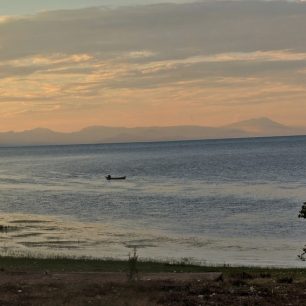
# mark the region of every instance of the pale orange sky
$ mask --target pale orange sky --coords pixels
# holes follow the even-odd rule
[[[306,3],[264,2],[253,1],[249,3],[237,1],[233,2],[146,5],[111,9],[76,9],[68,11],[50,11],[22,16],[0,16],[0,131],[14,130],[18,131],[39,127],[45,127],[60,131],[74,131],[90,125],[121,126],[131,127],[142,126],[194,125],[220,126],[237,121],[264,116],[288,125],[306,126],[306,42],[303,35],[306,24]]]

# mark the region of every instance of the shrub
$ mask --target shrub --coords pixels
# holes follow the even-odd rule
[[[129,254],[128,265],[129,268],[128,273],[128,278],[131,282],[132,281],[138,280],[138,270],[137,266],[138,262],[137,247],[134,247],[133,250],[133,255]]]
[[[289,284],[293,283],[293,277],[287,276],[283,277],[282,277],[278,279],[277,280],[278,283],[284,283]]]

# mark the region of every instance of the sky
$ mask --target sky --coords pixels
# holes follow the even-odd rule
[[[220,126],[240,120],[259,117],[268,117],[288,125],[306,126],[306,41],[305,37],[306,21],[306,2],[265,1],[168,1],[164,3],[157,1],[131,0],[127,1],[91,0],[50,1],[34,0],[0,0],[0,131],[14,130],[18,131],[40,127],[44,127],[59,131],[72,131],[94,125],[135,127],[140,126],[196,125],[209,126]]]

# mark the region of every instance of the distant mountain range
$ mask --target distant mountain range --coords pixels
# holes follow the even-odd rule
[[[86,128],[76,132],[67,133],[51,131],[50,129],[41,128],[20,132],[4,132],[0,133],[0,146],[18,146],[41,145],[82,144],[105,143],[136,142],[170,141],[183,140],[217,139],[222,138],[266,137],[273,136],[306,135],[306,127],[292,127],[283,125],[268,118],[257,118],[255,119],[247,120],[220,127],[188,126],[152,127],[139,127],[135,128],[113,127],[95,126]]]

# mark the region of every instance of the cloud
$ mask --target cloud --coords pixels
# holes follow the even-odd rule
[[[0,16],[0,24],[3,23],[8,22],[10,20],[10,16]]]
[[[55,11],[17,17],[0,16],[0,102],[5,104],[7,114],[14,103],[11,113],[18,113],[18,102],[23,112],[29,111],[58,112],[62,109],[87,109],[91,107],[102,109],[106,112],[123,104],[130,105],[130,113],[141,98],[145,101],[140,103],[149,110],[152,105],[167,105],[171,99],[173,108],[191,105],[204,108],[214,105],[229,106],[251,104],[270,104],[285,96],[289,101],[291,95],[297,102],[305,93],[303,89],[306,82],[302,72],[306,70],[306,42],[303,31],[306,27],[306,3],[244,1],[222,2],[209,1],[205,2],[182,4],[165,4],[122,7],[115,9],[95,8]]]
[[[206,54],[237,52],[248,52],[256,50],[281,50],[291,48],[305,50],[306,44],[302,30],[306,25],[305,15],[306,11],[306,5],[298,3],[274,2],[246,2],[239,1],[230,3],[224,2],[216,2],[185,4],[170,4],[120,8],[116,9],[104,9],[98,8],[78,10],[46,12],[20,19],[13,22],[2,24],[0,28],[2,47],[1,58],[28,56],[34,54],[45,54],[62,53],[66,54],[83,53],[99,53],[101,57],[108,58],[129,52],[140,52],[144,49],[157,54],[161,59],[187,57],[196,55],[200,52]]]

